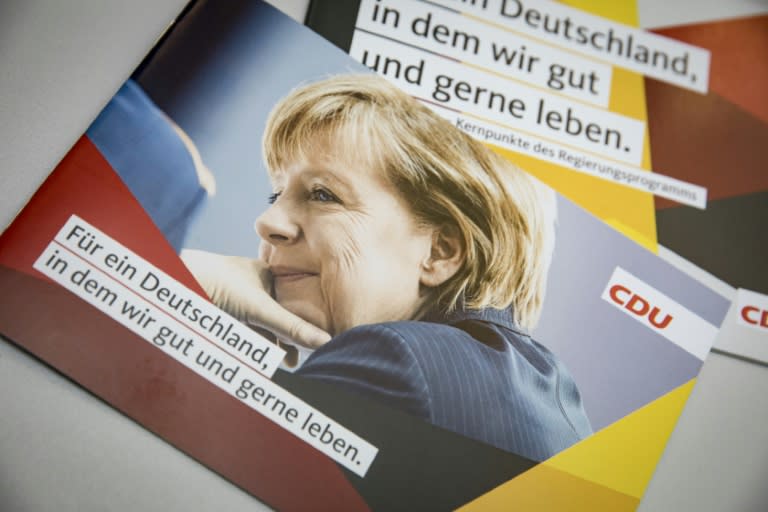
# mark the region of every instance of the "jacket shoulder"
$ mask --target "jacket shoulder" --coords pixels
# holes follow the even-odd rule
[[[395,322],[359,326],[344,332],[313,353],[296,373],[302,376],[330,383],[348,390],[374,398],[384,403],[423,418],[430,419],[430,390],[417,353],[412,348],[412,327],[401,328],[400,324],[415,324],[419,322]]]

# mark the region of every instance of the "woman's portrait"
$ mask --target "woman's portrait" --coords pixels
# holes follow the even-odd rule
[[[272,190],[253,226],[260,242],[258,259],[183,250],[183,259],[216,304],[246,322],[276,334],[278,343],[300,348],[303,355],[294,372],[301,377],[326,382],[416,416],[435,425],[536,460],[544,460],[592,433],[576,384],[557,356],[529,336],[542,308],[549,265],[554,245],[555,193],[384,80],[368,74],[344,74],[303,85],[280,100],[267,119],[261,148]],[[296,366],[295,353],[285,365]]]

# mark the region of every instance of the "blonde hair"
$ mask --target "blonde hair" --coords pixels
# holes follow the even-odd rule
[[[337,76],[297,88],[275,106],[268,119],[263,140],[263,154],[267,168],[272,172],[322,148],[324,142],[332,141],[333,149],[383,171],[418,219],[433,226],[458,230],[464,253],[463,263],[453,276],[434,290],[430,303],[446,312],[461,307],[471,309],[512,307],[514,319],[519,326],[530,329],[536,324],[543,303],[548,269],[554,244],[555,197],[553,191],[375,74],[354,74]]]

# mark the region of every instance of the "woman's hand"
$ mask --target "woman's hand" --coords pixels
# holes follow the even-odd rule
[[[290,340],[301,346],[313,349],[320,347],[331,338],[329,334],[288,311],[275,301],[270,294],[272,277],[263,261],[244,257],[222,255],[198,250],[184,249],[181,253],[181,258],[206,292],[214,304],[245,323],[268,330],[280,338]]]

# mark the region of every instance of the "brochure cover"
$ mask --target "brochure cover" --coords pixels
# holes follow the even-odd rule
[[[632,510],[636,507],[729,305],[727,301],[494,154],[314,34],[258,1],[219,3],[196,1],[120,90],[0,239],[0,283],[15,294],[0,305],[0,332],[156,434],[278,510],[427,510],[509,508]]]

